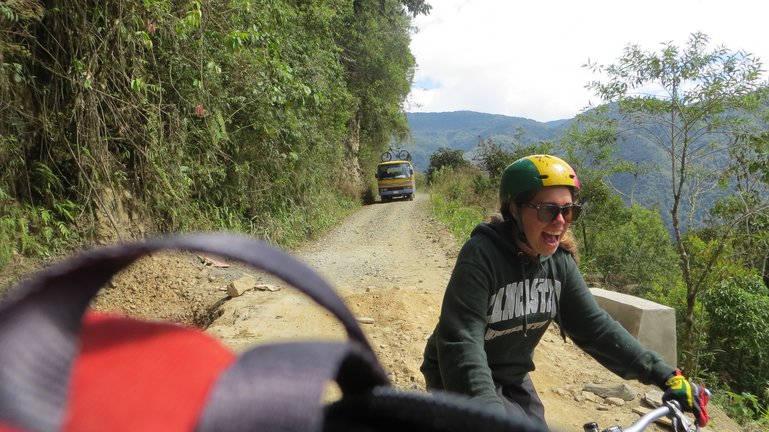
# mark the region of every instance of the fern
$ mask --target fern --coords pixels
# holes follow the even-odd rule
[[[769,425],[769,407],[762,405],[758,396],[745,392],[739,394],[734,392],[726,391],[726,400],[724,405],[730,417],[736,419],[740,424],[744,425],[752,423],[765,426]]]
[[[19,17],[14,10],[10,8],[6,2],[0,2],[0,17],[7,21],[14,23],[19,22]]]
[[[13,23],[18,23],[28,21],[39,20],[42,18],[44,11],[42,4],[36,0],[20,0],[10,1],[6,0],[4,1],[0,1],[0,23],[4,20]]]

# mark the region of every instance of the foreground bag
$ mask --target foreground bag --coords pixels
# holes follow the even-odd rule
[[[457,395],[405,392],[392,387],[356,319],[331,287],[311,269],[289,255],[262,242],[239,235],[219,233],[171,237],[98,249],[87,252],[41,271],[12,291],[0,306],[0,431],[112,430],[219,431],[538,431],[546,429],[525,419],[502,416],[469,399]],[[100,289],[117,273],[142,257],[165,249],[186,250],[212,254],[269,272],[308,295],[339,318],[349,336],[346,342],[296,342],[258,346],[238,355],[201,331],[169,323],[151,322],[89,312],[88,305]],[[321,403],[324,387],[329,380],[336,381],[343,396],[330,404]]]

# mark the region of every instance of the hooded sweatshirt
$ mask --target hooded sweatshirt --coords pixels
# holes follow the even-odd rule
[[[425,348],[422,370],[429,388],[464,394],[485,402],[504,411],[504,405],[496,392],[496,385],[521,384],[535,368],[533,361],[534,350],[551,322],[556,321],[565,335],[605,367],[624,379],[636,379],[645,384],[655,384],[663,388],[665,378],[676,369],[664,363],[658,353],[646,349],[616,321],[599,306],[587,287],[571,255],[560,247],[553,256],[531,258],[519,250],[514,241],[514,227],[512,222],[477,225],[460,252],[445,293],[438,323]]]

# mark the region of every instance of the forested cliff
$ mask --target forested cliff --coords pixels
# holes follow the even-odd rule
[[[431,8],[422,0],[243,1],[153,0],[111,2],[73,1],[1,0],[0,11],[0,268],[16,255],[46,257],[74,245],[106,239],[116,240],[138,235],[200,229],[230,229],[255,234],[286,245],[331,225],[335,216],[358,204],[367,187],[365,172],[388,142],[408,132],[402,103],[409,91],[415,63],[409,48],[411,19]]]

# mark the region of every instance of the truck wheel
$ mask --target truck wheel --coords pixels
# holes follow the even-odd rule
[[[413,201],[414,198],[414,194],[413,193],[408,195],[408,199],[409,201]]]

